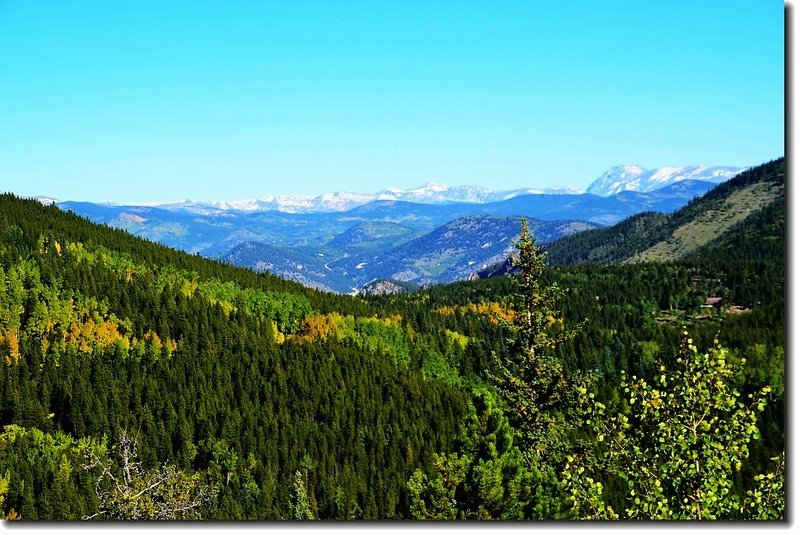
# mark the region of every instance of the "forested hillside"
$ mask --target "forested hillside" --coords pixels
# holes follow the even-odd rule
[[[242,203],[194,203],[189,201],[153,206],[119,206],[68,201],[56,203],[63,209],[178,249],[259,271],[265,271],[319,289],[343,293],[354,293],[374,279],[396,279],[420,285],[468,279],[485,264],[496,262],[507,254],[510,243],[506,232],[516,236],[519,217],[529,218],[541,243],[583,230],[617,222],[627,216],[644,211],[673,212],[691,199],[715,186],[712,182],[684,180],[650,192],[625,191],[606,197],[590,194],[523,194],[519,191],[497,196],[492,202],[479,202],[482,188],[452,188],[460,201],[440,199],[436,204],[383,199],[361,204],[366,196],[345,194],[336,202],[337,194],[321,196],[304,208],[296,205],[297,213],[279,212],[271,202],[253,200]],[[352,201],[361,205],[343,211]],[[443,192],[431,190],[435,199]]]
[[[404,294],[359,298],[314,291],[292,282],[175,251],[37,203],[0,195],[0,479],[0,506],[5,517],[25,520],[98,518],[325,519],[425,519],[783,518],[785,258],[783,204],[776,201],[676,260],[615,265],[587,264],[546,266],[525,225],[518,245],[517,275],[432,287]],[[783,187],[782,160],[753,170],[743,180]],[[709,198],[728,199],[724,184]],[[665,228],[675,228],[677,214],[662,221]],[[654,246],[644,238],[635,253]]]
[[[195,513],[207,518],[293,518],[302,500],[312,515],[327,518],[399,518],[408,515],[406,479],[436,451],[451,448],[469,399],[455,384],[455,373],[447,374],[446,363],[454,346],[436,333],[411,332],[397,316],[383,315],[362,301],[308,290],[299,285],[170,250],[38,204],[4,195],[0,200],[0,353],[4,358],[0,379],[0,418],[6,427],[0,440],[0,472],[3,476],[4,511],[25,519],[76,518],[94,515],[108,506],[94,491],[99,469],[84,469],[89,453],[108,465],[118,462],[115,451],[123,434],[135,439],[143,468],[153,471],[166,462],[209,497]]]
[[[550,518],[746,518],[747,500],[754,495],[759,504],[757,517],[770,517],[783,508],[782,470],[784,441],[785,221],[783,159],[757,168],[728,183],[674,215],[633,217],[612,229],[589,231],[548,244],[548,260],[571,258],[568,244],[594,243],[594,251],[605,251],[606,260],[539,270],[540,286],[560,294],[561,320],[552,309],[542,320],[541,334],[550,345],[526,363],[516,366],[517,374],[529,368],[529,381],[540,388],[527,397],[552,408],[547,418],[533,425],[518,415],[536,413],[516,396],[502,396],[511,404],[505,411],[523,446],[506,450],[527,460],[519,464],[533,469],[505,483],[503,510],[491,512],[471,495],[481,488],[479,464],[488,460],[476,454],[477,442],[461,441],[459,455],[439,456],[434,470],[415,472],[415,514],[421,518],[487,517],[506,514]],[[515,277],[503,276],[433,288],[414,293],[377,298],[379,302],[418,319],[418,326],[445,317],[449,328],[464,333],[484,332],[491,323],[510,326],[505,338],[514,340],[512,304],[519,295],[520,259],[515,256]],[[696,215],[731,207],[730,198],[755,187],[770,194],[752,206],[738,204],[739,213],[721,234],[671,261],[608,264],[611,255],[651,246],[657,233],[691,223]],[[495,383],[498,363],[513,361],[514,352],[486,337],[469,370]],[[749,406],[765,388],[756,423],[745,428],[755,440],[738,444],[720,423],[738,417],[734,409]],[[710,469],[706,473],[680,462],[681,458],[695,459]],[[714,403],[729,398],[717,417],[708,416]],[[709,450],[738,452],[727,459],[715,458]],[[526,433],[541,434],[541,426],[551,431],[526,444]],[[711,436],[701,438],[706,448],[693,447],[702,428]],[[662,400],[685,400],[672,407],[662,407]],[[685,434],[686,424],[694,420],[691,440]],[[625,431],[632,428],[641,433],[634,441]],[[527,486],[529,494],[514,494],[519,485]],[[544,302],[540,296],[533,309],[541,308]],[[727,366],[713,370],[712,361]],[[566,512],[564,500],[574,499]],[[521,514],[515,507],[532,507]],[[772,475],[754,475],[773,469]]]
[[[586,262],[659,261],[680,259],[722,236],[734,226],[753,214],[773,204],[767,211],[773,211],[778,204],[782,204],[785,181],[785,160],[781,158],[746,171],[718,186],[674,213],[668,215],[649,212],[630,217],[611,227],[584,232],[563,238],[546,246],[552,264],[572,264]]]

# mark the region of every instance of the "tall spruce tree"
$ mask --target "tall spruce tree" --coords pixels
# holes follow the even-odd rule
[[[557,307],[562,291],[557,284],[544,285],[542,281],[546,255],[536,244],[526,220],[522,218],[520,237],[515,245],[519,253],[511,262],[519,271],[516,293],[514,295],[514,319],[506,324],[511,333],[507,357],[494,359],[496,372],[490,376],[509,406],[509,418],[521,435],[523,446],[528,448],[534,457],[539,458],[545,453],[552,454],[557,445],[564,445],[565,429],[568,425],[566,410],[577,397],[577,391],[583,381],[567,378],[562,361],[555,355],[556,346],[573,338],[578,331],[566,329]]]

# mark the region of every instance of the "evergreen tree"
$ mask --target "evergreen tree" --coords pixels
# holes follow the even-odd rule
[[[450,519],[523,519],[530,501],[531,474],[527,472],[520,450],[514,446],[514,432],[493,394],[488,390],[478,390],[473,393],[473,405],[465,420],[465,427],[459,440],[459,453],[435,454],[430,471],[416,470],[408,484],[411,500],[411,513],[414,518],[443,520]]]
[[[494,358],[497,372],[490,375],[509,407],[509,418],[522,435],[522,443],[535,458],[553,454],[556,449],[562,449],[569,426],[567,410],[576,398],[577,389],[582,380],[568,379],[563,362],[556,353],[557,346],[575,337],[577,329],[569,330],[564,327],[564,321],[557,309],[558,300],[564,294],[556,283],[542,284],[546,254],[541,252],[529,230],[527,221],[522,219],[519,241],[515,244],[519,254],[511,260],[519,272],[513,303],[515,313],[513,321],[505,323],[510,332],[509,350],[503,358]]]

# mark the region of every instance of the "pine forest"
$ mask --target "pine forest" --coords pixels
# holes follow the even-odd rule
[[[486,278],[424,287],[391,295],[351,296],[315,290],[271,275],[185,253],[11,193],[0,196],[0,511],[6,520],[401,520],[780,520],[786,515],[786,322],[785,161],[781,158],[742,173],[672,214],[643,214],[542,245],[522,217],[514,253],[504,269]],[[751,195],[767,191],[768,199],[697,246],[687,246],[686,233],[716,220],[733,195]]]

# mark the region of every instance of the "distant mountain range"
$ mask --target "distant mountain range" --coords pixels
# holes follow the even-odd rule
[[[394,281],[422,285],[469,279],[479,271],[504,260],[514,249],[513,243],[519,233],[520,218],[477,215],[457,219],[422,235],[395,246],[382,246],[371,239],[348,247],[292,248],[278,248],[263,243],[245,242],[219,258],[233,264],[271,273],[315,288],[353,293],[373,281],[390,279]],[[590,223],[574,221],[554,221],[530,220],[531,229],[542,243],[581,231],[599,227]],[[347,231],[347,235],[360,234],[361,224],[355,232]],[[371,248],[364,246],[371,243],[377,244]]]
[[[631,215],[645,211],[672,212],[713,187],[714,183],[688,180],[648,193],[626,191],[606,198],[591,194],[528,194],[493,203],[424,204],[381,199],[343,212],[288,213],[277,211],[256,212],[232,210],[203,213],[166,206],[119,206],[71,202],[57,203],[61,208],[182,250],[224,260],[260,271],[267,271],[318,289],[347,293],[355,292],[374,279],[391,279],[420,285],[465,279],[508,255],[519,228],[519,217],[528,217],[541,244],[579,231],[613,224]]]
[[[486,187],[465,185],[457,186],[450,186],[440,183],[428,183],[419,187],[406,190],[388,188],[373,194],[345,192],[336,192],[313,196],[291,195],[271,196],[233,201],[216,201],[200,202],[185,200],[166,203],[147,203],[145,205],[172,210],[180,210],[208,215],[221,212],[234,211],[248,212],[277,211],[288,213],[329,212],[341,212],[376,201],[396,201],[423,204],[484,203],[497,202],[521,195],[530,194],[580,194],[581,190],[573,188],[494,190]]]
[[[39,199],[85,217],[176,248],[261,271],[267,271],[311,287],[342,293],[354,293],[370,281],[390,279],[407,284],[421,285],[466,279],[509,256],[518,232],[520,217],[527,217],[540,244],[583,231],[613,225],[630,216],[644,212],[669,214],[715,187],[731,168],[713,168],[702,173],[698,168],[664,168],[651,172],[632,165],[607,172],[592,189],[601,192],[622,187],[621,192],[605,195],[562,190],[534,193],[529,190],[496,191],[472,186],[449,187],[439,183],[405,191],[388,189],[369,197],[356,194],[331,194],[314,197],[274,197],[236,203],[203,203],[185,202],[138,206],[56,201],[50,198]],[[634,188],[651,188],[659,181],[666,182],[666,186],[641,193]],[[711,181],[687,177],[707,177]]]
[[[537,189],[531,188],[497,190],[486,187],[469,185],[451,186],[441,183],[428,183],[416,188],[404,190],[390,187],[374,193],[333,192],[314,196],[293,195],[271,196],[233,201],[199,201],[185,200],[163,203],[143,203],[142,205],[174,211],[182,211],[204,215],[213,215],[228,212],[252,212],[277,211],[287,213],[342,212],[377,201],[394,201],[436,205],[447,204],[483,204],[494,203],[525,195],[575,195],[586,193],[607,197],[624,191],[649,192],[686,180],[707,182],[717,184],[734,176],[745,169],[719,166],[708,168],[700,166],[676,167],[663,167],[647,170],[637,165],[622,165],[608,170],[591,184],[586,191],[570,187]],[[54,198],[40,197],[46,203],[57,202]],[[116,203],[101,203],[113,206],[122,206]]]

